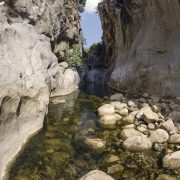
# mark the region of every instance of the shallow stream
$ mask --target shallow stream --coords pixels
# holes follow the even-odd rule
[[[149,179],[155,179],[158,175],[163,173],[177,175],[176,173],[162,168],[160,159],[158,158],[162,156],[153,151],[146,153],[133,153],[125,152],[121,147],[121,140],[117,137],[121,130],[119,127],[117,130],[105,130],[98,127],[96,111],[101,104],[107,100],[101,97],[111,94],[107,89],[101,88],[97,91],[94,91],[94,87],[86,87],[89,93],[85,93],[84,90],[77,92],[65,97],[58,97],[66,100],[66,104],[57,104],[57,105],[50,103],[49,108],[49,112],[45,121],[43,129],[34,137],[29,141],[21,154],[13,166],[10,172],[9,180],[73,180],[78,179],[90,171],[95,169],[99,169],[105,172],[109,171],[109,174],[117,180],[125,179],[129,180],[140,179],[144,180]],[[96,152],[85,147],[81,144],[80,140],[83,135],[85,135],[102,138],[106,141],[106,148],[101,152]],[[120,158],[115,162],[107,162],[107,157],[112,154],[117,156]],[[109,170],[107,169],[115,164],[119,164],[120,165]]]

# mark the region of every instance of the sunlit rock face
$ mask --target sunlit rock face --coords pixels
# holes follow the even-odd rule
[[[79,3],[75,0],[70,1],[60,0],[55,1],[49,0],[36,1],[26,0],[16,0],[14,1],[2,1],[0,4],[0,60],[0,140],[0,179],[4,178],[6,173],[7,167],[20,150],[24,142],[26,142],[27,138],[37,131],[42,128],[45,114],[46,114],[49,101],[49,96],[52,91],[56,91],[56,95],[72,93],[76,89],[79,81],[77,72],[74,71],[71,77],[77,80],[75,81],[68,81],[70,88],[62,83],[65,79],[68,70],[61,69],[58,63],[64,51],[64,47],[69,43],[79,43],[81,40],[79,29],[79,22],[77,9]],[[52,53],[55,52],[57,57]]]
[[[112,71],[111,80],[111,84],[114,88],[131,91],[137,91],[141,92],[145,91],[162,95],[171,95],[180,96],[180,63],[179,59],[180,55],[180,5],[178,0],[171,0],[173,1],[165,0],[164,1],[158,0],[146,0],[142,1],[128,0],[109,1],[105,0],[105,2],[99,4],[99,8],[104,34],[104,41],[106,45],[106,58],[105,62],[106,66],[109,66]]]

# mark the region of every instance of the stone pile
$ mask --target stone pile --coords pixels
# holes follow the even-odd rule
[[[180,169],[180,129],[179,122],[180,116],[178,117],[180,113],[180,106],[176,100],[165,99],[154,96],[150,96],[149,94],[145,93],[142,98],[130,100],[126,100],[122,94],[118,94],[114,95],[110,98],[110,101],[98,108],[98,112],[99,118],[98,122],[99,126],[107,130],[112,130],[113,128],[115,132],[118,128],[122,129],[118,137],[122,140],[122,145],[123,149],[132,152],[143,152],[152,149],[156,151],[162,152],[162,150],[166,154],[163,159],[163,166],[173,169]]]

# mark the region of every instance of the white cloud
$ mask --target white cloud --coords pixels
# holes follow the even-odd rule
[[[85,7],[85,11],[89,13],[95,13],[96,11],[96,9],[98,5],[98,3],[102,1],[103,0],[87,0],[86,3]]]

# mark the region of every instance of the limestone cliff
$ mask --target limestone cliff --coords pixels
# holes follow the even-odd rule
[[[0,161],[0,179],[3,179],[7,166],[12,159],[17,154],[28,137],[41,128],[43,124],[44,117],[47,112],[47,108],[49,101],[50,92],[56,92],[52,95],[66,94],[70,93],[76,89],[79,81],[79,77],[76,71],[60,67],[58,63],[65,59],[64,53],[67,46],[71,46],[73,44],[81,44],[80,28],[79,24],[78,5],[78,0],[5,0],[0,2],[0,88]]]
[[[99,8],[100,15],[104,32],[104,40],[106,47],[106,58],[105,63],[110,69],[112,71],[110,84],[115,88],[122,90],[134,91],[138,92],[149,91],[147,92],[163,95],[167,95],[180,96],[180,20],[180,2],[177,0],[113,0],[105,0],[104,2],[100,3]]]

